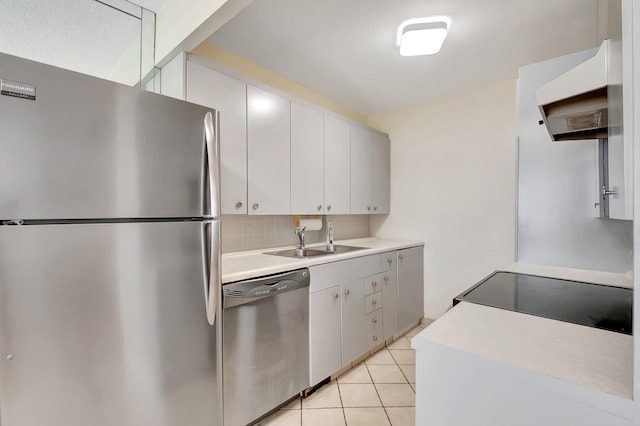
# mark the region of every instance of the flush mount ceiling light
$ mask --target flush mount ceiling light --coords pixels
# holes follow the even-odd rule
[[[451,18],[444,16],[433,16],[435,17],[416,18],[407,20],[401,23],[398,28],[397,37],[397,44],[399,48],[401,56],[408,56],[429,55],[437,53],[441,48],[446,36],[451,23]]]

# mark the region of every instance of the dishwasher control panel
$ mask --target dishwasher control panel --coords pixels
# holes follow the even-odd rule
[[[228,298],[254,298],[269,297],[277,294],[296,289],[309,286],[310,271],[307,268],[270,276],[262,277],[250,280],[227,284],[223,286],[223,297]]]

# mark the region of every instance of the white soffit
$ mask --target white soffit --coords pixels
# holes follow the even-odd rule
[[[365,115],[371,115],[395,108],[427,101],[484,85],[517,77],[517,69],[521,66],[597,46],[597,0],[483,0],[407,0],[385,1],[357,0],[257,0],[210,37],[210,42],[340,102]],[[396,33],[399,24],[410,17],[445,15],[452,19],[451,29],[440,52],[432,56],[400,57],[396,43]]]

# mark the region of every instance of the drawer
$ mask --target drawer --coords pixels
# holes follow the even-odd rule
[[[382,296],[382,292],[377,292],[372,294],[365,297],[365,314],[368,314],[372,312],[377,309],[382,308],[383,304]]]
[[[383,328],[383,316],[382,309],[378,309],[370,313],[365,316],[365,330],[368,332],[377,330]]]
[[[381,328],[376,330],[367,332],[365,340],[366,340],[366,345],[367,349],[369,349],[379,344],[383,343],[383,333]]]
[[[369,295],[382,290],[383,286],[383,280],[386,273],[378,274],[366,277],[364,280],[365,284],[365,295]]]

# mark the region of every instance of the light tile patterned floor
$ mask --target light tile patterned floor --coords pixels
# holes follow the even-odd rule
[[[325,385],[304,399],[297,399],[257,424],[263,426],[411,426],[415,425],[415,352],[410,345],[410,339],[423,329],[425,325],[419,325],[391,344],[372,355],[362,363],[354,367],[336,380]]]

